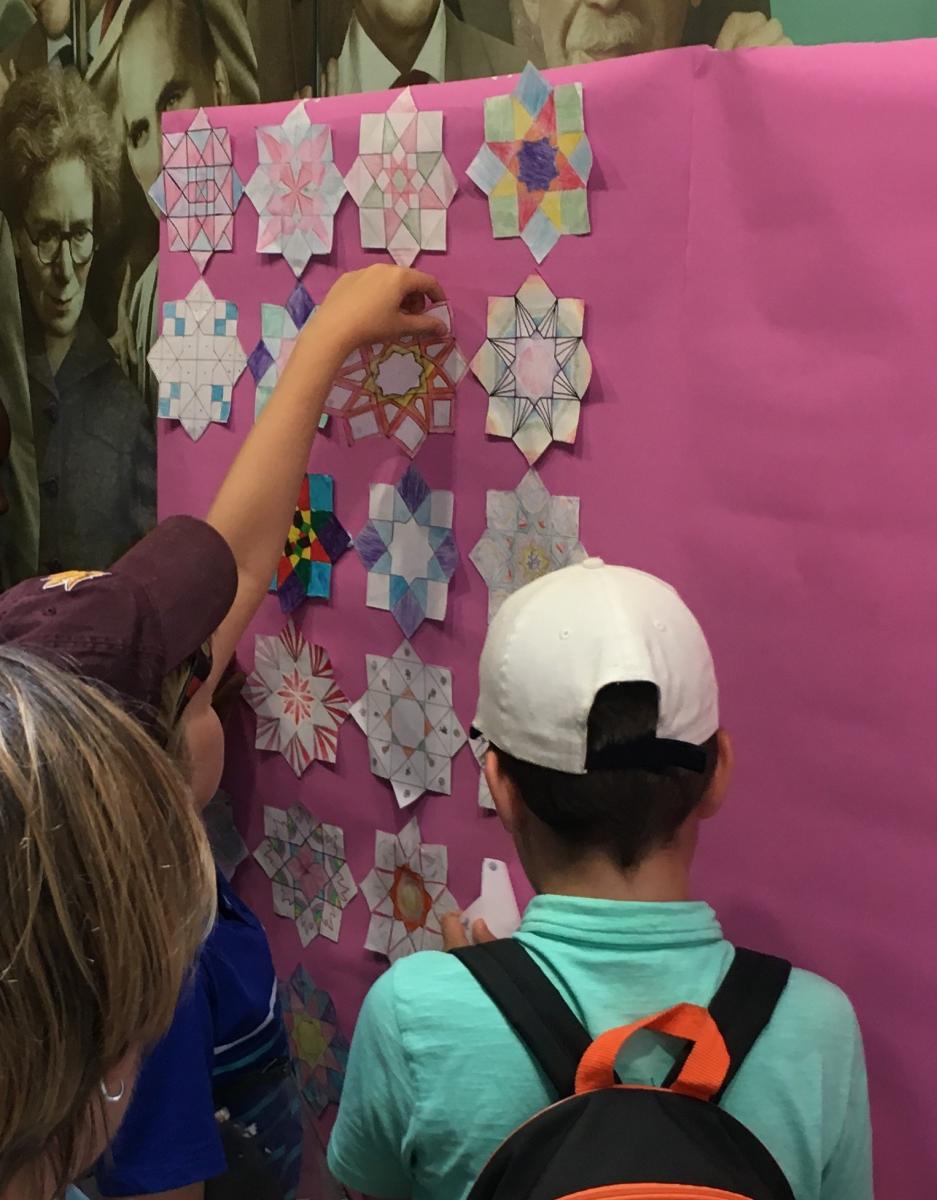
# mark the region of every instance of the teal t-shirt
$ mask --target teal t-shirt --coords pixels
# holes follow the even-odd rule
[[[541,1072],[469,972],[449,955],[425,951],[396,963],[373,987],[365,1002],[354,1037],[341,1106],[329,1148],[329,1166],[340,1181],[368,1195],[389,1200],[461,1200],[495,1149],[518,1125],[555,1099]],[[724,1097],[723,1106],[758,1135],[783,1169],[798,1200],[872,1200],[871,1139],[865,1065],[860,1031],[849,999],[830,982],[796,969],[770,1024]],[[708,1006],[734,957],[712,909],[704,903],[643,904],[543,895],[530,903],[518,936],[593,1036],[683,1001]],[[661,1084],[670,1062],[661,1046],[625,1064],[625,1082]]]

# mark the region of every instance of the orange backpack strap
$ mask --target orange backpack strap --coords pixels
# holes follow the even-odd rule
[[[708,1101],[721,1090],[730,1065],[730,1057],[716,1023],[706,1009],[693,1004],[679,1004],[672,1008],[637,1021],[630,1025],[607,1031],[594,1041],[582,1058],[576,1077],[576,1094],[608,1088],[615,1085],[615,1062],[625,1044],[636,1031],[645,1029],[677,1037],[693,1044],[678,1076],[671,1085],[671,1090]]]
[[[789,961],[737,947],[733,962],[723,982],[709,1006],[709,1011],[722,1036],[730,1056],[730,1066],[721,1088],[713,1097],[715,1104],[719,1102],[771,1018],[788,982],[792,968]],[[663,1086],[670,1088],[679,1076],[689,1051],[679,1057]]]

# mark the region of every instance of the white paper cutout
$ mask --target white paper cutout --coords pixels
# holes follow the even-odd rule
[[[247,358],[237,336],[238,308],[232,301],[216,300],[204,279],[200,278],[184,300],[167,302],[163,307],[164,316],[162,334],[149,352],[148,362],[159,383],[158,417],[179,420],[192,440],[198,440],[211,422],[226,423],[230,416],[233,388],[246,366]]]
[[[570,444],[575,443],[582,401],[592,376],[592,360],[582,338],[585,306],[581,299],[558,299],[538,273],[530,275],[515,296],[488,298],[487,340],[470,363],[473,371],[490,395],[486,431],[489,435],[512,438],[531,466],[554,441]]]
[[[167,220],[169,251],[190,253],[200,272],[204,272],[214,252],[233,250],[234,217],[243,194],[243,185],[233,164],[231,135],[226,127],[213,125],[204,109],[198,109],[186,131],[162,134],[162,168],[149,193]]]
[[[459,908],[446,885],[448,868],[447,849],[441,845],[422,845],[418,822],[414,816],[397,837],[378,830],[375,840],[375,866],[362,883],[361,890],[372,913],[365,948],[386,955],[391,962],[420,950],[442,949],[441,917]]]
[[[392,342],[368,344],[354,351],[339,369],[325,405],[326,411],[338,421],[348,444],[379,434],[395,441],[413,459],[430,433],[454,433],[456,391],[469,367],[452,333],[452,315],[447,302],[429,306],[425,315],[437,318],[444,323],[447,332],[441,335],[404,335]]]
[[[536,471],[531,468],[514,491],[487,491],[487,528],[469,556],[489,587],[489,623],[509,594],[554,570],[583,560],[587,555],[579,539],[579,498],[550,495]]]
[[[386,113],[361,115],[358,156],[344,182],[360,209],[361,244],[364,248],[387,249],[397,263],[409,267],[421,250],[446,251],[447,242],[447,210],[457,190],[457,182],[443,151],[443,112],[418,112],[409,87],[399,94]]]
[[[313,255],[329,254],[332,250],[335,215],[346,192],[344,180],[334,164],[331,129],[324,125],[311,123],[304,102],[298,102],[281,125],[259,127],[256,131],[259,164],[245,189],[259,215],[257,251],[264,254],[282,254],[299,279]]]
[[[308,643],[290,620],[278,636],[257,635],[255,639],[255,667],[244,690],[244,698],[257,712],[256,748],[283,754],[298,777],[316,760],[332,763],[336,761],[338,731],[348,714],[350,702],[337,685],[330,658],[323,647]]]
[[[342,911],[357,894],[357,888],[345,858],[344,835],[340,828],[316,821],[303,805],[297,803],[287,810],[264,806],[265,838],[253,855],[272,882],[274,910],[279,916],[294,920],[301,943],[305,948],[319,934],[336,943],[340,935]]]
[[[426,618],[442,622],[446,615],[449,585],[458,563],[458,553],[452,529],[454,500],[452,491],[430,489],[416,467],[411,465],[397,484],[372,484],[370,489],[369,521],[355,540],[355,548],[368,571],[367,602],[369,607],[392,612],[405,636],[411,637]]]
[[[520,926],[521,918],[507,864],[502,861],[487,858],[483,860],[481,875],[481,896],[462,915],[462,923],[471,940],[471,926],[477,920],[482,918],[496,938],[500,939],[512,936]]]
[[[402,808],[414,803],[424,791],[451,794],[451,760],[466,743],[467,737],[452,708],[452,677],[447,668],[425,664],[405,640],[391,658],[367,655],[368,690],[352,708],[352,716],[368,738],[371,769],[374,774],[391,782],[398,804]]]

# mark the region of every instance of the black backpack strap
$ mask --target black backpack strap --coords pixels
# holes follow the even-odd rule
[[[769,1023],[789,979],[792,968],[790,963],[782,959],[737,947],[733,963],[708,1009],[723,1036],[730,1058],[730,1066],[721,1090],[712,1099],[718,1104],[761,1034]],[[688,1049],[677,1061],[663,1086],[668,1088],[675,1081],[686,1060]]]
[[[451,952],[471,973],[500,1011],[547,1076],[560,1099],[571,1096],[575,1088],[575,1077],[579,1062],[592,1040],[553,984],[516,939],[510,938],[459,949]]]

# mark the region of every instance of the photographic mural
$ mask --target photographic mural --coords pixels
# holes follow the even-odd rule
[[[158,208],[150,193],[161,167],[160,116],[173,110],[392,88],[520,71],[527,61],[551,68],[704,42],[726,50],[796,41],[855,40],[937,34],[937,6],[921,0],[895,0],[891,5],[835,0],[821,6],[802,0],[524,0],[57,0],[0,0],[0,587],[65,568],[105,568],[155,521],[155,386],[146,362],[158,325]]]

